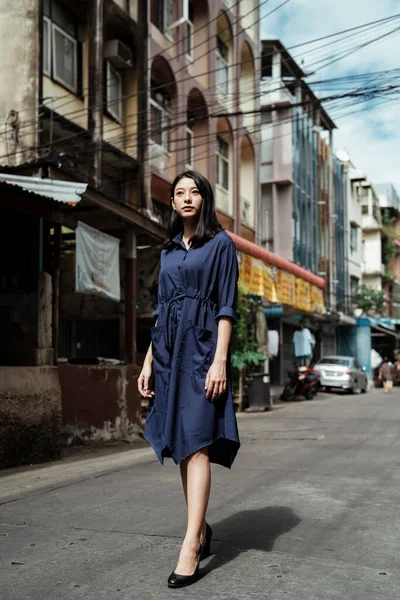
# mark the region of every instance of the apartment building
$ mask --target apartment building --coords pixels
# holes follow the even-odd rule
[[[18,453],[24,447],[25,460],[40,460],[58,455],[60,422],[75,435],[102,439],[129,438],[140,419],[140,399],[134,389],[138,373],[136,312],[140,247],[158,245],[166,234],[163,225],[147,215],[144,182],[144,158],[147,127],[147,3],[104,0],[18,0],[3,9],[0,29],[3,54],[0,107],[4,125],[0,141],[0,227],[3,253],[0,268],[0,321],[2,332],[0,345],[1,397],[17,399],[0,405],[1,436],[11,456],[0,456],[0,463],[11,465],[23,459]],[[105,260],[89,280],[91,292],[77,293],[77,233],[81,225],[92,229],[96,260]],[[12,442],[23,438],[33,428],[45,442],[37,450]],[[114,245],[115,272],[108,277],[103,241],[107,239]],[[55,367],[63,358],[87,363]],[[147,296],[150,315],[157,301],[154,293]],[[101,356],[126,364],[91,364],[100,361]],[[116,281],[113,297],[107,294],[112,279]]]
[[[359,188],[357,183],[364,178],[363,174],[355,168],[348,154],[345,150],[342,149],[337,151],[336,156],[341,162],[346,173],[347,219],[347,274],[348,278],[347,289],[349,294],[347,300],[350,313],[354,313],[357,292],[362,282],[363,247],[362,234],[362,209],[360,201]]]
[[[261,129],[261,160],[260,177],[261,183],[260,242],[265,248],[278,254],[311,272],[324,278],[324,302],[328,311],[323,321],[318,316],[306,315],[308,325],[312,327],[317,340],[316,355],[336,352],[336,328],[348,311],[347,250],[347,194],[346,173],[343,165],[333,154],[333,132],[336,126],[304,79],[305,73],[278,39],[262,40],[261,97],[262,120]],[[288,355],[292,346],[293,330],[300,325],[291,316],[292,310],[284,306],[282,310],[282,331]]]
[[[387,298],[387,313],[390,318],[400,319],[400,199],[394,187],[391,183],[379,183],[374,185],[378,200],[381,213],[383,230],[386,235],[386,241],[384,259],[386,263],[385,270],[386,279],[384,287]]]
[[[259,171],[258,114],[259,105],[258,40],[259,9],[256,0],[207,2],[196,0],[181,3],[162,0],[151,4],[149,29],[150,57],[148,75],[150,90],[148,167],[149,207],[164,223],[170,202],[169,192],[171,183],[177,173],[190,168],[200,171],[209,179],[216,191],[216,202],[219,220],[225,228],[252,242],[257,242],[256,222],[259,196],[258,175]],[[186,8],[186,18],[181,18]]]
[[[224,226],[246,242],[257,242],[258,172],[258,2],[184,2],[132,0],[18,0],[3,10],[0,30],[4,53],[0,107],[4,125],[0,141],[0,206],[3,258],[0,270],[0,319],[3,333],[0,348],[0,365],[14,365],[7,393],[31,370],[25,392],[35,398],[43,387],[43,369],[48,369],[49,392],[60,416],[59,390],[61,381],[64,417],[73,422],[81,421],[80,407],[94,420],[85,424],[92,435],[109,438],[130,435],[131,425],[140,418],[140,400],[134,392],[134,379],[150,339],[149,333],[157,300],[158,245],[164,239],[170,184],[178,172],[192,167],[204,173],[215,187],[219,219]],[[76,232],[81,224],[91,227],[97,237],[110,236],[119,249],[119,268],[114,277],[118,291],[113,299],[102,293],[76,294]],[[127,362],[126,368],[98,367],[94,374],[89,366],[66,367],[56,376],[52,366],[64,358],[89,361],[99,355]],[[88,399],[96,397],[96,415]],[[43,428],[48,416],[43,412]]]

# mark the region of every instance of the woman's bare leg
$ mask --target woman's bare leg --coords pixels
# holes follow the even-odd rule
[[[188,507],[188,522],[186,534],[183,542],[177,566],[175,572],[182,575],[190,575],[194,572],[197,562],[197,555],[199,551],[200,542],[204,540],[205,534],[205,517],[209,498],[211,483],[211,472],[207,447],[193,454],[183,461],[180,466],[182,481],[185,497]]]
[[[186,504],[188,504],[187,493],[187,470],[188,460],[186,459],[180,463],[180,469],[182,485],[184,493]],[[206,517],[204,517],[204,521],[202,526],[200,538],[201,543],[205,543],[204,542],[206,535]]]

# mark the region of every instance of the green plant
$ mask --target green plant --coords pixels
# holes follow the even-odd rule
[[[392,226],[396,221],[397,217],[393,215],[390,214],[390,210],[387,209],[383,209],[382,214],[382,222],[385,227],[390,226]]]
[[[243,410],[243,382],[249,368],[256,369],[269,357],[265,354],[258,352],[255,331],[255,321],[252,317],[255,307],[258,302],[258,297],[247,294],[245,289],[239,284],[237,315],[237,320],[233,328],[232,336],[231,355],[231,361],[233,370],[238,379],[239,405],[239,410]]]
[[[386,266],[397,252],[398,248],[394,243],[392,239],[388,238],[386,242],[383,254],[383,261]]]
[[[361,309],[365,313],[367,313],[373,309],[379,314],[382,310],[384,305],[385,299],[384,290],[378,290],[364,284],[358,288],[355,300],[357,308]]]

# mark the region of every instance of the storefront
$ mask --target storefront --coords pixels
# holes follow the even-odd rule
[[[324,280],[320,277],[237,236],[230,234],[234,241],[239,252],[240,278],[241,285],[251,294],[259,296],[263,300],[265,316],[267,320],[268,330],[277,332],[279,339],[279,353],[269,361],[271,384],[282,385],[286,379],[288,371],[293,370],[296,358],[294,352],[293,340],[295,332],[306,327],[312,330],[315,341],[315,350],[320,353],[320,339],[319,330],[326,312],[323,301]]]

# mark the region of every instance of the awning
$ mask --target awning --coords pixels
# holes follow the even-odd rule
[[[400,340],[400,334],[392,330],[381,325],[372,325],[371,328],[376,334],[374,335],[385,336],[393,336],[396,340]],[[375,333],[371,333],[372,337]]]
[[[73,206],[80,202],[81,196],[86,190],[88,184],[72,181],[68,181],[45,178],[18,175],[6,173],[0,173],[0,182],[17,187],[25,191],[48,198],[63,203]]]
[[[339,325],[356,325],[356,319],[343,313],[344,312],[340,312],[338,313],[339,319]]]
[[[240,236],[229,231],[227,232],[233,240],[237,249],[255,258],[257,258],[277,268],[285,271],[296,276],[297,277],[316,286],[322,290],[325,286],[325,281],[322,277],[318,276],[288,260],[281,257],[251,242]]]

